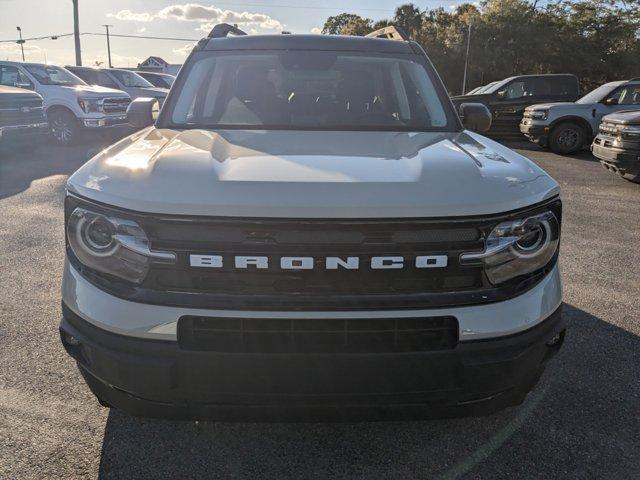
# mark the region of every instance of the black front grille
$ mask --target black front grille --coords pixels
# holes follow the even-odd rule
[[[224,318],[185,316],[178,321],[178,342],[181,349],[200,351],[256,353],[373,353],[430,351],[454,348],[458,340],[458,322],[451,316],[414,318],[346,319],[334,319]]]
[[[42,102],[39,98],[30,98],[28,99],[17,99],[11,100],[3,99],[0,103],[0,126],[8,126],[27,125],[46,122]]]
[[[196,293],[211,293],[248,296],[255,295],[273,295],[284,296],[370,295],[448,291],[479,288],[482,284],[482,267],[461,266],[457,259],[462,252],[483,249],[482,232],[476,227],[451,224],[447,225],[416,221],[354,222],[292,221],[208,221],[188,223],[163,220],[144,226],[150,235],[153,247],[159,250],[169,250],[178,253],[178,265],[154,265],[143,286],[155,290]],[[190,255],[218,255],[223,257],[223,265],[220,269],[190,266]],[[284,270],[279,263],[283,257],[298,257],[313,258],[313,268],[308,270]],[[267,257],[268,268],[236,269],[235,260],[237,256]],[[326,257],[359,258],[359,269],[326,269]],[[416,258],[422,256],[448,256],[448,265],[443,268],[416,268]],[[372,269],[372,257],[402,257],[403,269]]]
[[[128,107],[131,101],[129,98],[106,98],[103,103],[103,109],[104,113],[111,114],[122,114],[126,113]]]

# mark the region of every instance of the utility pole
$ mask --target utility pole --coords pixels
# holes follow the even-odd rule
[[[72,0],[73,4],[74,22],[74,34],[75,46],[76,66],[82,66],[81,54],[80,39],[79,23],[78,2],[80,0]]]
[[[23,46],[25,42],[22,38],[21,28],[22,27],[18,26],[16,28],[19,33],[19,35],[20,39],[16,42],[20,45],[21,48],[22,58],[23,63],[25,61],[24,48]]]
[[[466,92],[466,86],[467,74],[469,54],[470,47],[471,31],[471,23],[469,23],[468,27],[467,42],[465,60],[464,73],[463,77],[462,94],[463,96]]]
[[[111,27],[114,25],[105,25],[107,24],[103,25],[106,29],[107,48],[108,50],[108,62],[109,68],[113,68],[112,62],[111,59],[110,42],[109,31],[109,27]]]

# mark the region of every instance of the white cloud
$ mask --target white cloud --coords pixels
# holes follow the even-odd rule
[[[122,10],[114,14],[110,13],[106,16],[110,17],[125,21],[148,22],[152,21],[155,16],[147,12],[137,13],[133,12],[127,9],[128,10]]]
[[[190,3],[172,5],[164,8],[155,14],[146,12],[136,13],[129,10],[123,10],[109,16],[117,19],[126,21],[149,22],[155,18],[194,22],[198,22],[202,23],[197,30],[208,32],[211,28],[209,25],[221,23],[237,24],[241,26],[260,28],[264,30],[283,30],[285,25],[268,15],[262,13],[240,12],[229,10],[223,10],[213,6],[209,6],[198,4]]]
[[[22,60],[22,55],[20,45],[14,43],[10,43],[0,43],[0,59],[7,59],[15,61]],[[37,45],[27,43],[23,44],[25,56],[27,61],[35,61],[39,62],[43,60],[43,49]]]
[[[158,17],[167,19],[171,18],[182,21],[207,22],[200,26],[197,30],[208,31],[211,29],[210,25],[221,23],[237,24],[252,27],[259,27],[266,30],[281,30],[285,28],[280,22],[266,14],[245,12],[237,12],[230,10],[224,10],[211,6],[205,6],[197,4],[187,4],[183,5],[174,5],[164,8],[158,13]]]
[[[318,27],[315,27],[311,29],[311,33],[314,34],[320,34],[322,33],[322,29]]]
[[[197,43],[190,43],[181,47],[173,49],[172,52],[177,55],[185,57],[189,54],[196,44]]]

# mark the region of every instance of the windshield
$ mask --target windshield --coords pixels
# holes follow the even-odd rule
[[[493,82],[489,84],[484,88],[483,89],[481,93],[494,93],[498,91],[513,79],[515,77],[509,77],[509,78],[499,81]]]
[[[598,87],[592,91],[576,101],[576,103],[583,104],[588,104],[597,103],[601,101],[609,95],[618,85],[617,83],[608,83]]]
[[[174,127],[242,128],[265,129],[371,130],[416,131],[452,129],[455,121],[449,117],[420,56],[411,55],[392,56],[348,52],[305,51],[282,51],[261,53],[201,52],[190,64],[183,83],[164,117]]]
[[[67,70],[61,67],[44,65],[24,65],[28,72],[36,78],[38,82],[44,85],[59,85],[66,86],[87,85],[84,81]]]
[[[111,70],[111,72],[124,87],[143,88],[149,88],[154,86],[139,75],[133,72],[124,70]]]
[[[500,82],[495,81],[481,87],[475,92],[476,94],[485,93],[489,90],[494,86]]]

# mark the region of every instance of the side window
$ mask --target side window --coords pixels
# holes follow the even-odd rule
[[[534,96],[534,87],[535,79],[521,79],[513,82],[506,86],[506,87],[503,91],[505,92],[502,98],[505,100],[514,100]]]
[[[549,91],[548,95],[573,95],[577,94],[577,86],[575,80],[570,77],[550,77],[549,79],[543,79],[549,83]]]
[[[622,88],[616,92],[618,95],[618,104],[623,105],[640,105],[640,85],[629,85]]]
[[[89,85],[93,85],[97,84],[95,76],[93,71],[87,70],[81,70],[76,73],[75,74],[83,80]]]
[[[31,81],[16,67],[5,65],[0,66],[0,84],[7,86],[14,86],[18,84],[31,84]]]
[[[95,71],[96,77],[96,84],[97,84],[104,87],[117,89],[119,88],[117,84],[112,80],[110,76],[103,72],[97,71],[96,73]]]

